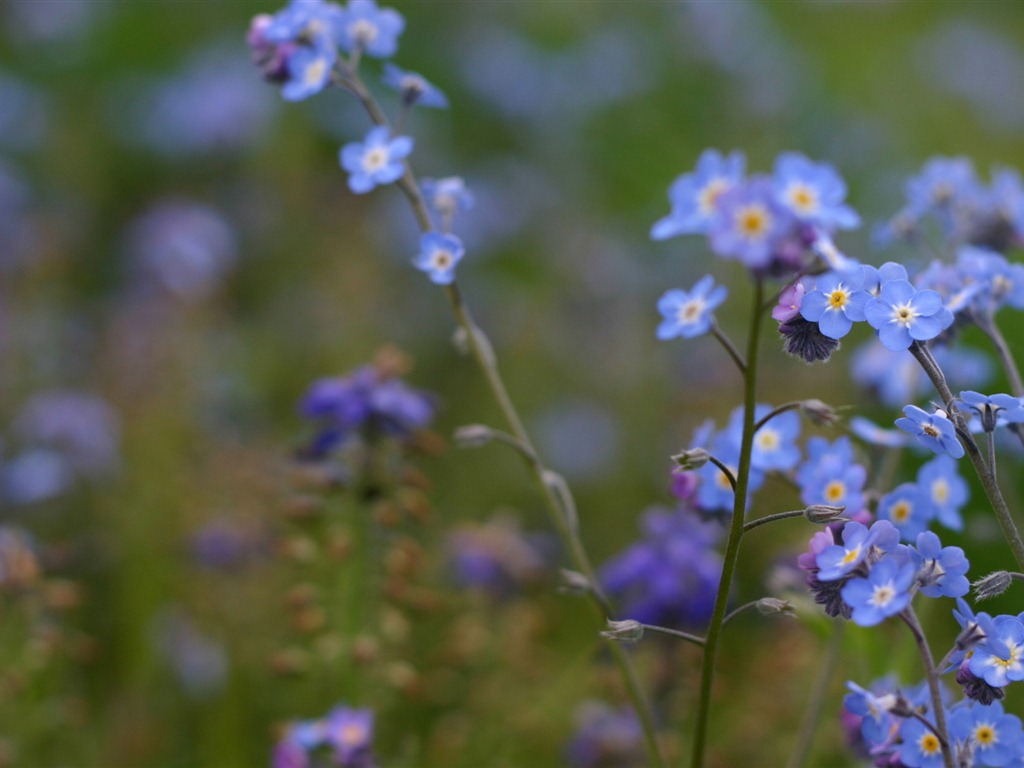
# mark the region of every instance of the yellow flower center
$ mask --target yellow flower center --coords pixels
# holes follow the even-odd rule
[[[912,509],[912,505],[906,501],[899,501],[891,508],[891,516],[894,522],[900,523],[904,523],[911,517]]]
[[[766,451],[772,451],[778,448],[781,442],[778,433],[774,430],[763,428],[758,433],[755,442],[760,449]]]
[[[789,186],[787,197],[792,207],[799,212],[805,214],[810,214],[817,210],[818,206],[818,194],[813,188],[801,183],[795,183]]]
[[[989,747],[997,742],[997,736],[996,731],[990,724],[979,724],[974,731],[974,738],[979,745],[983,748]]]
[[[918,741],[918,745],[923,756],[932,756],[940,753],[941,748],[941,744],[937,736],[930,732],[925,732]]]
[[[752,240],[764,238],[772,220],[768,212],[763,206],[754,204],[740,208],[735,215],[735,224],[742,237]]]
[[[834,503],[844,498],[846,494],[845,484],[841,481],[835,480],[827,484],[824,491],[824,496],[829,503]]]
[[[932,497],[935,502],[942,504],[948,500],[950,493],[949,483],[944,479],[939,479],[934,482],[932,486]]]
[[[724,178],[717,177],[712,179],[702,188],[698,194],[698,206],[702,215],[706,217],[710,216],[714,211],[716,207],[718,199],[728,188],[729,184]]]
[[[829,296],[829,304],[832,309],[839,309],[845,306],[849,297],[849,293],[843,288],[836,288]]]

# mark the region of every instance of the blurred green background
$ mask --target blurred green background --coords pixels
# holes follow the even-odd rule
[[[429,513],[402,516],[379,553],[381,574],[409,582],[383,602],[359,638],[324,638],[296,588],[327,589],[352,556],[323,530],[295,524],[296,507],[310,501],[292,457],[310,434],[295,405],[312,380],[352,370],[392,343],[414,359],[408,382],[438,395],[441,442],[463,423],[501,423],[477,370],[451,343],[454,326],[442,295],[407,263],[416,250],[416,225],[394,188],[356,197],[348,191],[336,151],[369,127],[357,104],[340,92],[286,104],[249,64],[244,38],[251,16],[279,9],[256,2],[8,0],[0,8],[0,421],[7,467],[26,450],[23,408],[42,392],[85,392],[106,402],[115,457],[50,494],[4,497],[4,521],[33,533],[44,576],[3,594],[0,682],[0,766],[261,766],[286,721],[318,716],[339,701],[378,710],[377,752],[384,766],[560,766],[581,700],[623,701],[583,604],[555,593],[551,581],[501,602],[459,591],[445,569],[445,541],[456,527],[508,512],[529,532],[549,527],[534,486],[512,455],[494,446],[471,452],[437,444],[414,462],[428,480]],[[838,240],[844,250],[874,264],[906,253],[873,251],[870,230],[902,205],[902,181],[932,155],[969,155],[983,175],[992,164],[1024,167],[1024,6],[1014,2],[419,2],[393,2],[408,22],[395,63],[423,74],[448,94],[451,110],[415,112],[406,128],[418,141],[412,162],[421,176],[462,175],[478,201],[457,227],[468,247],[459,282],[498,352],[509,387],[550,466],[566,474],[577,496],[586,543],[596,563],[603,562],[636,536],[638,516],[648,505],[669,503],[669,457],[709,415],[722,425],[740,399],[739,381],[711,339],[658,344],[656,297],[710,273],[732,289],[719,321],[738,339],[744,334],[745,277],[739,265],[714,259],[698,237],[651,243],[647,230],[668,210],[666,188],[707,147],[744,150],[751,170],[768,172],[777,153],[795,149],[838,168],[866,225]],[[782,765],[796,737],[808,688],[823,655],[824,622],[771,621],[751,616],[725,638],[713,729],[713,765]],[[812,765],[849,765],[836,718],[844,679],[866,682],[896,664],[907,681],[919,675],[908,636],[887,625],[869,631],[850,627]],[[766,338],[761,402],[817,397],[888,422],[895,415],[853,387],[845,354],[813,369],[785,357],[771,333]],[[740,565],[738,599],[759,598],[776,563],[792,560],[812,531],[785,523],[752,536]],[[697,655],[653,642],[636,648],[639,666],[666,690],[677,717],[688,720],[697,679]],[[976,491],[968,512],[973,576],[1008,562]],[[197,565],[190,543],[213,522],[242,538],[246,555],[226,569]],[[755,514],[796,506],[797,494],[781,483],[766,490]],[[167,267],[158,248],[185,228],[184,257]],[[934,615],[936,648],[953,635],[943,608]],[[1005,331],[1019,350],[1019,322]],[[1010,498],[1021,495],[1008,471]]]

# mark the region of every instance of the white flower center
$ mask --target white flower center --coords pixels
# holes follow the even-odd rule
[[[322,83],[326,74],[328,66],[327,61],[322,58],[317,58],[307,67],[303,75],[303,81],[306,86],[313,87]]]
[[[728,181],[721,177],[714,177],[708,181],[706,185],[698,192],[697,198],[699,211],[705,218],[710,217],[716,209],[717,201],[721,194],[727,190],[729,186]]]
[[[869,603],[874,606],[879,608],[883,608],[889,605],[897,596],[897,592],[892,581],[879,585],[875,585]]]
[[[350,36],[358,45],[363,46],[373,42],[379,34],[379,30],[376,24],[366,19],[359,19],[348,25],[347,31]]]
[[[382,169],[388,164],[389,158],[389,153],[386,147],[380,146],[367,149],[362,158],[362,164],[363,168],[366,173],[373,173]]]
[[[920,314],[909,303],[893,307],[892,316],[892,322],[898,323],[907,329]]]
[[[932,483],[932,497],[935,502],[942,505],[948,501],[950,493],[950,488],[948,482],[944,479],[938,479]]]
[[[705,309],[705,302],[701,299],[691,299],[678,308],[677,315],[677,319],[681,324],[686,325],[695,323],[702,315]]]
[[[786,198],[789,202],[791,207],[798,212],[805,215],[810,215],[817,211],[819,207],[819,198],[817,190],[807,184],[800,182],[794,182],[787,187]]]

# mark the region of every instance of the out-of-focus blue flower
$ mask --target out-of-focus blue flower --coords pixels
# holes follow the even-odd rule
[[[990,627],[991,631],[974,649],[968,660],[970,671],[989,685],[995,687],[1005,687],[1009,682],[1024,680],[1024,625],[1018,617],[1006,615],[995,616]]]
[[[495,597],[504,597],[542,580],[548,573],[551,540],[534,535],[525,535],[514,520],[504,516],[498,516],[483,524],[470,524],[459,527],[448,538],[447,546],[449,567],[455,580],[464,588],[480,590]]]
[[[753,440],[751,458],[751,466],[755,469],[764,472],[776,470],[783,471],[791,469],[799,463],[801,456],[800,450],[796,443],[801,427],[799,414],[794,411],[786,411],[774,416],[758,429]],[[741,444],[743,423],[743,409],[739,408],[733,411],[726,429],[724,433],[732,443],[734,450],[738,452]],[[754,419],[756,424],[769,415],[774,410],[771,406],[758,403],[755,407]]]
[[[841,590],[842,598],[852,609],[851,620],[861,626],[873,626],[903,610],[910,603],[910,589],[914,582],[916,571],[913,563],[883,558],[871,567],[867,577],[859,577],[850,579]]]
[[[690,291],[671,289],[664,293],[658,302],[658,308],[663,318],[657,330],[657,337],[662,340],[678,337],[693,338],[708,332],[713,324],[713,311],[727,298],[728,292],[726,286],[715,286],[712,276],[707,275],[697,282]]]
[[[1005,713],[1001,703],[997,701],[986,706],[975,704],[955,708],[949,715],[948,727],[951,738],[972,746],[973,766],[1000,766],[1019,765],[1024,751],[1024,729],[1019,717]]]
[[[427,274],[432,283],[446,286],[455,280],[455,267],[464,255],[464,248],[460,239],[454,235],[435,232],[427,232],[420,237],[420,251],[412,262],[414,266]]]
[[[920,443],[938,454],[947,454],[957,459],[962,457],[965,452],[957,437],[955,428],[944,411],[938,410],[931,414],[914,405],[906,405],[903,410],[905,416],[895,421],[896,426],[916,437]]]
[[[862,289],[863,279],[861,274],[848,275],[831,273],[818,279],[813,290],[804,295],[801,305],[801,315],[807,320],[818,323],[820,330],[824,335],[834,339],[841,339],[849,333],[854,322],[859,322],[865,319],[864,308],[866,303],[871,297],[869,293]]]
[[[635,712],[630,706],[617,709],[596,702],[582,704],[577,714],[577,730],[566,750],[566,761],[573,768],[639,768],[643,765],[645,752],[643,731]]]
[[[405,23],[401,14],[391,8],[379,8],[374,0],[350,0],[337,21],[337,41],[340,48],[347,52],[359,51],[367,55],[378,58],[389,58],[397,51],[398,39],[404,29]]]
[[[181,299],[200,299],[211,293],[238,259],[236,235],[231,226],[217,210],[203,204],[181,199],[168,199],[153,204],[133,221],[126,234],[126,247],[140,274]]]
[[[849,420],[848,425],[851,433],[867,443],[883,447],[898,448],[905,446],[910,439],[907,434],[898,430],[886,429],[864,417],[854,416]]]
[[[376,764],[372,751],[372,742],[374,723],[373,710],[352,708],[339,704],[322,718],[314,720],[295,721],[290,723],[282,738],[275,746],[271,760],[272,768],[310,768],[314,764],[313,759],[322,752],[329,756],[330,764],[342,768],[373,768]]]
[[[189,553],[198,565],[211,569],[224,570],[238,568],[247,564],[269,552],[269,540],[262,532],[226,519],[218,519],[205,524],[193,533],[188,542]]]
[[[966,286],[970,287],[969,304],[972,309],[984,315],[994,313],[1004,306],[1009,306],[1015,309],[1024,309],[1024,265],[1010,262],[1003,256],[990,250],[976,247],[963,247],[958,253],[956,263],[957,274]]]
[[[685,509],[671,511],[656,508],[647,511],[643,517],[643,538],[601,567],[600,579],[609,594],[622,601],[621,618],[632,619],[642,623],[671,626],[701,627],[710,618],[721,575],[721,557],[715,547],[721,535],[721,527],[713,522],[704,522],[695,514]]]
[[[192,619],[178,607],[171,607],[158,614],[154,621],[153,630],[156,645],[175,673],[179,683],[188,695],[197,699],[203,699],[215,694],[222,688],[228,673],[229,661],[222,644],[202,632]]]
[[[790,233],[792,215],[776,202],[770,179],[757,177],[731,187],[718,196],[708,234],[712,249],[720,256],[739,260],[752,269],[763,269],[769,266],[781,239]]]
[[[847,686],[850,691],[844,698],[844,707],[849,711],[863,718],[861,728],[863,737],[871,745],[876,745],[887,740],[891,730],[897,721],[890,711],[895,705],[897,701],[896,695],[890,692],[878,696],[851,681],[847,681]]]
[[[911,541],[920,533],[925,530],[930,522],[935,516],[935,511],[929,500],[915,483],[903,483],[879,500],[877,514],[880,519],[890,521],[900,532],[902,538],[906,541]]]
[[[745,171],[745,157],[741,152],[735,151],[726,156],[713,148],[704,151],[698,159],[695,171],[679,176],[669,188],[670,214],[655,223],[650,232],[652,239],[660,240],[684,234],[703,233],[708,231],[723,193],[742,182]]]
[[[969,565],[962,548],[954,546],[943,547],[937,535],[930,531],[924,531],[917,536],[915,549],[911,549],[911,553],[918,565],[918,579],[921,584],[921,593],[932,598],[942,596],[957,598],[967,594],[970,588],[966,575]]]
[[[905,190],[910,209],[918,214],[937,209],[953,210],[957,207],[965,207],[981,196],[981,188],[971,161],[964,157],[949,158],[943,157],[933,157],[927,161],[920,174],[907,180]]]
[[[968,486],[957,470],[957,461],[950,456],[943,454],[922,465],[917,474],[917,483],[924,495],[935,509],[937,520],[948,528],[958,531],[962,530],[963,522],[960,513],[969,496]]]
[[[404,104],[443,109],[449,106],[448,99],[442,91],[419,74],[415,72],[404,70],[389,62],[384,64],[384,72],[382,78],[384,84],[400,93]]]
[[[376,186],[395,182],[403,175],[405,168],[403,161],[413,150],[413,139],[406,136],[398,136],[392,137],[390,128],[386,126],[378,126],[371,129],[364,138],[363,142],[353,142],[346,145],[340,151],[341,166],[349,173],[349,186],[352,191],[360,194],[368,192]]]
[[[731,513],[734,507],[735,495],[728,477],[719,467],[709,462],[696,471],[700,481],[697,491],[697,504],[700,509],[707,512],[720,511]],[[739,450],[735,437],[727,430],[715,436],[709,452],[727,467],[735,478],[738,472]],[[752,494],[764,484],[764,472],[751,465],[748,481],[748,493]]]
[[[944,759],[941,742],[938,736],[927,726],[915,719],[910,717],[900,720],[899,735],[902,742],[898,749],[898,753],[900,764],[909,768],[942,768]]]
[[[773,179],[778,200],[802,222],[823,227],[828,230],[836,228],[848,229],[858,226],[861,220],[856,212],[845,204],[846,184],[832,166],[824,163],[815,163],[800,153],[788,152],[780,155],[775,162]]]
[[[892,350],[887,348],[876,338],[856,350],[852,356],[851,375],[859,385],[872,389],[883,405],[900,406],[918,399],[932,388],[920,365],[907,350]],[[935,358],[946,375],[951,387],[975,386],[988,380],[992,374],[991,360],[983,353],[961,346],[952,349],[944,346],[931,348]]]
[[[376,367],[367,365],[346,376],[324,378],[313,383],[300,401],[300,411],[306,418],[318,423],[318,432],[307,452],[310,457],[317,458],[324,456],[340,443],[360,432],[375,429],[402,439],[427,426],[434,416],[434,400],[425,393],[411,388],[399,379],[388,375]]]
[[[851,443],[847,437],[841,437],[831,444],[823,437],[811,437],[806,446],[807,460],[797,470],[797,481],[801,491],[801,499],[806,505],[821,504],[836,506],[845,506],[849,515],[859,512],[863,506],[863,489],[867,474],[864,466],[855,462]]]
[[[944,305],[938,292],[927,290],[917,291],[910,282],[893,280],[884,283],[878,296],[868,301],[864,306],[864,312],[867,322],[878,331],[880,342],[891,350],[908,349],[914,340],[923,341],[934,338],[953,323],[953,315]]]
[[[441,220],[444,230],[450,229],[452,219],[457,213],[471,209],[474,203],[474,196],[466,186],[462,178],[458,177],[447,177],[439,179],[425,178],[420,181],[420,190],[428,206]]]
[[[287,65],[288,76],[281,89],[282,97],[290,101],[302,100],[320,92],[330,83],[336,56],[334,48],[316,48],[303,46],[296,51],[288,58]]]
[[[334,45],[342,18],[342,10],[337,4],[323,0],[291,0],[287,6],[276,14],[263,26],[262,33],[267,40],[276,43],[300,43],[324,48]]]

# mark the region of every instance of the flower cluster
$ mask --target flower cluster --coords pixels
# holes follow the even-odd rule
[[[373,768],[376,764],[371,751],[374,723],[374,714],[372,710],[350,708],[340,704],[322,718],[291,723],[275,747],[271,763],[274,768],[311,768],[314,764],[313,759],[322,752],[330,756],[330,764],[344,768]]]
[[[745,155],[735,151],[726,156],[715,150],[707,150],[701,155],[693,172],[679,176],[669,188],[670,213],[651,228],[651,238],[659,240],[685,234],[705,234],[712,250],[721,257],[739,260],[755,272],[786,274],[800,270],[813,258],[815,245],[835,230],[857,227],[860,217],[845,203],[846,185],[836,171],[827,164],[814,162],[799,153],[784,153],[777,158],[772,175],[745,175]]]

